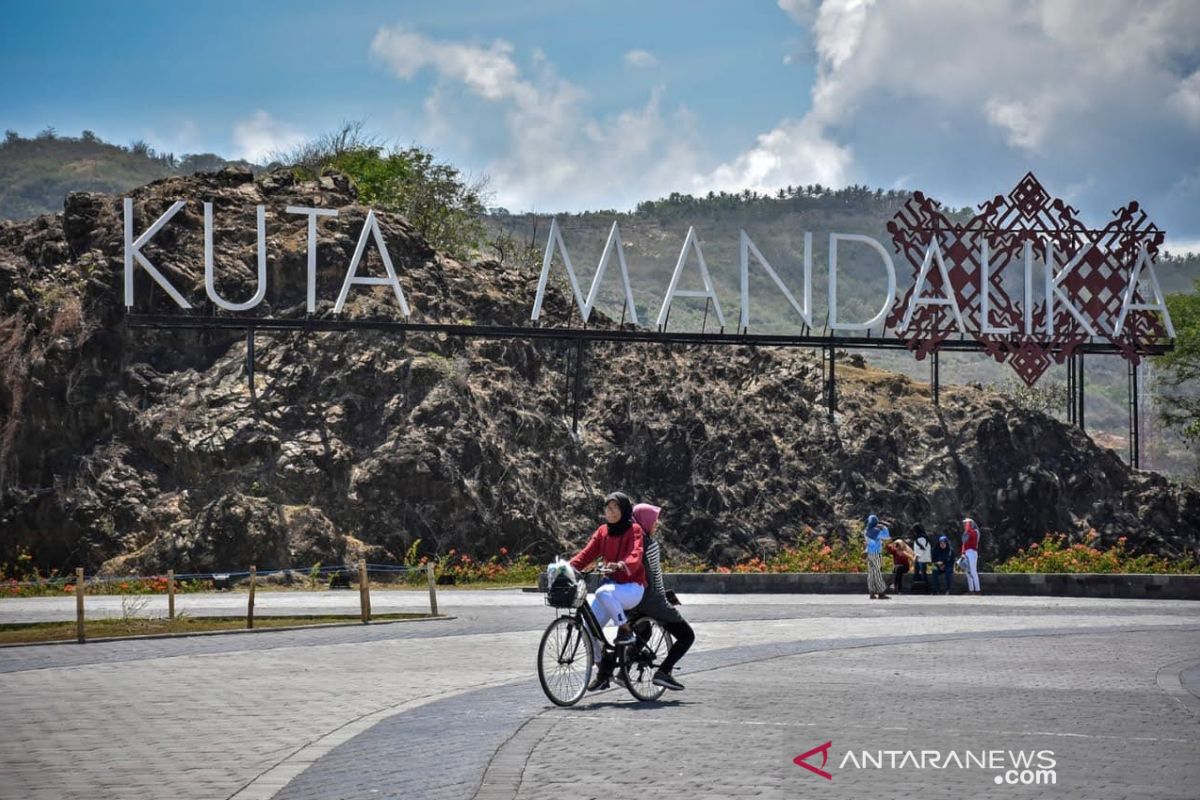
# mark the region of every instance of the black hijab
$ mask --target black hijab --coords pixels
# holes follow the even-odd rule
[[[621,520],[616,523],[607,523],[607,533],[612,536],[620,536],[630,529],[633,523],[633,505],[631,499],[625,494],[621,492],[615,492],[606,496],[604,504],[606,508],[608,503],[614,501],[618,503],[621,514]]]

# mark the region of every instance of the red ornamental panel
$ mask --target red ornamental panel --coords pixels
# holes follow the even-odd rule
[[[1027,173],[1008,195],[999,195],[978,206],[979,212],[966,222],[952,222],[939,203],[917,191],[887,225],[895,250],[908,260],[916,283],[930,243],[936,240],[944,258],[948,280],[968,335],[976,337],[995,361],[1010,364],[1027,384],[1033,385],[1054,362],[1062,363],[1091,335],[1060,299],[1055,301],[1052,333],[1045,333],[1046,301],[1042,269],[1034,269],[1029,334],[1024,311],[1026,243],[1032,245],[1034,261],[1043,262],[1048,244],[1053,246],[1053,275],[1057,275],[1082,251],[1079,262],[1061,277],[1060,289],[1101,338],[1112,342],[1130,360],[1137,364],[1145,347],[1167,336],[1155,312],[1131,310],[1118,336],[1113,334],[1141,248],[1145,246],[1150,263],[1156,260],[1165,236],[1134,201],[1119,209],[1103,229],[1088,229],[1078,220],[1078,211],[1061,199],[1052,197],[1032,173]],[[885,323],[921,359],[947,339],[962,335],[949,305],[917,305],[908,328],[901,329],[915,286],[898,298]],[[988,249],[990,323],[993,328],[1012,327],[1013,333],[984,335],[980,289],[982,244]],[[947,298],[942,276],[934,260],[926,276],[921,297]],[[1134,292],[1134,303],[1147,302],[1139,285]]]

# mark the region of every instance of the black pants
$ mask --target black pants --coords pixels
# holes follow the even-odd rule
[[[902,586],[903,576],[909,571],[909,567],[906,565],[898,565],[894,568],[893,577],[893,582],[896,593],[902,593]]]
[[[658,669],[669,673],[694,643],[695,637],[693,629],[681,616],[677,615],[678,620],[670,622],[657,621],[672,636],[673,644],[666,657],[660,665]],[[616,666],[615,655],[610,651],[606,650],[599,664],[600,674],[607,676],[612,674]]]
[[[678,621],[664,624],[665,629],[670,633],[674,640],[673,644],[666,657],[660,666],[661,671],[669,673],[690,648],[694,642],[695,638],[694,629],[681,617]]]

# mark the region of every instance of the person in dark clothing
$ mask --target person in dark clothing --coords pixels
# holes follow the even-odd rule
[[[651,535],[655,528],[661,509],[648,504],[639,504],[633,508],[633,516],[644,532],[643,563],[647,586],[642,600],[632,613],[645,615],[656,620],[669,632],[674,641],[667,655],[652,678],[655,685],[678,691],[685,688],[672,674],[674,667],[690,648],[695,640],[694,631],[677,609],[678,602],[673,593],[665,590],[661,565],[661,550],[657,538]]]
[[[932,589],[933,593],[949,594],[953,581],[954,551],[950,544],[949,539],[946,535],[941,535],[932,550],[932,561],[933,565],[932,578]]]

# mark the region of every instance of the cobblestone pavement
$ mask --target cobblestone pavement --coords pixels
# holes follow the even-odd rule
[[[1160,601],[1050,600],[1027,598],[902,598],[889,605],[846,596],[690,596],[684,608],[699,632],[696,649],[683,663],[688,690],[660,704],[635,704],[624,692],[605,692],[571,710],[548,709],[533,669],[538,636],[552,614],[535,594],[454,592],[443,595],[443,609],[456,619],[375,626],[0,650],[0,797],[179,798],[357,798],[619,796],[653,785],[659,797],[861,796],[865,793],[906,796],[1197,797],[1200,784],[1200,605]],[[1049,790],[995,785],[992,770],[857,769],[839,763],[849,749],[1054,749],[1058,784]],[[831,782],[793,764],[792,757],[830,740]]]

